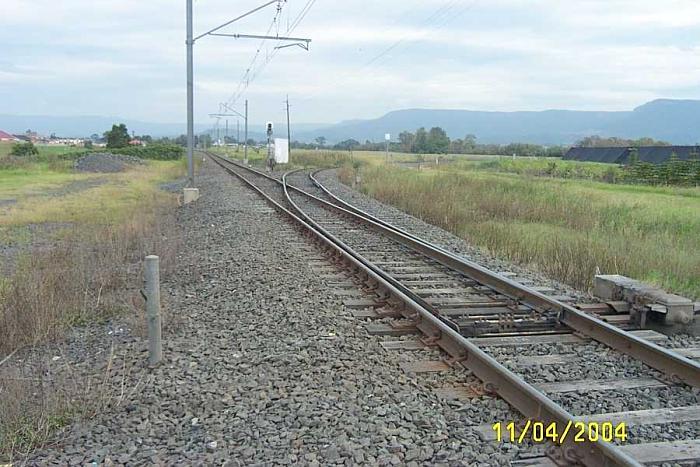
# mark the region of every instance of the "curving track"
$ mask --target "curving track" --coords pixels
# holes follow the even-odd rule
[[[549,396],[575,386],[564,382],[530,383],[485,351],[516,340],[540,343],[563,343],[592,339],[645,364],[640,378],[626,382],[588,381],[592,389],[636,390],[664,386],[684,396],[700,387],[700,364],[644,339],[659,337],[646,331],[626,331],[589,315],[571,306],[508,279],[370,215],[336,197],[311,174],[298,171],[286,173],[281,180],[212,154],[213,160],[225,170],[241,179],[291,219],[362,280],[363,289],[374,296],[373,311],[361,316],[379,319],[393,319],[385,327],[386,334],[415,331],[425,336],[416,345],[437,346],[450,356],[446,363],[465,367],[483,382],[482,392],[498,394],[528,419],[556,424],[558,433],[563,433],[572,423],[582,420],[606,420],[605,416],[593,415],[575,417]],[[694,465],[700,457],[700,440],[676,439],[672,441],[620,446],[599,440],[578,442],[568,437],[548,447],[548,456],[526,460],[524,465],[631,465],[668,461]],[[674,402],[670,408],[636,411],[634,407],[614,415],[647,424],[664,423],[680,412],[693,413],[700,412],[696,406],[678,408]],[[700,422],[700,414],[680,418],[686,422]],[[556,355],[548,355],[549,360],[564,361]]]

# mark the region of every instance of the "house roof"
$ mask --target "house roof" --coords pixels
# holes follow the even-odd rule
[[[0,130],[0,139],[10,139],[12,140],[17,139],[14,136],[4,131]]]

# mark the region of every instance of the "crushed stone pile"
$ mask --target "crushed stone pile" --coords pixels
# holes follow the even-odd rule
[[[91,153],[77,159],[74,165],[75,170],[81,172],[104,173],[115,173],[124,171],[134,165],[143,165],[144,161],[142,159],[132,156],[107,153]]]

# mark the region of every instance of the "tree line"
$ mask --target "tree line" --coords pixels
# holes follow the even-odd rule
[[[468,133],[464,138],[451,139],[442,127],[433,127],[428,130],[423,126],[413,132],[405,131],[398,134],[398,141],[389,142],[389,151],[417,154],[461,154],[518,156],[539,157],[562,157],[569,146],[556,145],[550,146],[526,143],[494,144],[486,144],[477,142],[477,136]],[[628,139],[616,137],[604,137],[593,135],[581,139],[573,145],[579,147],[631,147],[654,146],[669,146],[670,143],[650,138]],[[385,151],[386,143],[367,140],[363,143],[355,139],[347,139],[336,144],[327,146],[325,136],[318,136],[313,143],[307,143],[296,141],[292,142],[292,147],[300,149],[317,149],[322,148],[340,150]]]
[[[593,135],[584,138],[576,142],[575,146],[578,147],[592,148],[601,147],[624,147],[629,148],[633,147],[656,146],[670,146],[671,143],[647,137],[636,139],[628,139],[616,137],[602,137],[597,135]]]
[[[389,151],[417,154],[463,154],[523,156],[540,157],[562,157],[565,150],[563,146],[548,146],[524,143],[498,144],[486,144],[478,143],[475,135],[469,134],[462,138],[451,139],[442,127],[433,127],[428,130],[422,126],[413,132],[403,131],[398,136],[398,141],[389,142]],[[383,151],[387,147],[385,142],[374,142],[367,140],[363,144],[354,139],[348,139],[331,146],[325,146],[326,137],[318,137],[314,143],[302,143],[295,141],[291,147],[304,149],[327,148],[337,150],[344,150]]]
[[[413,132],[405,131],[398,134],[398,141],[389,142],[389,151],[416,154],[462,154],[520,156],[533,157],[563,157],[568,147],[557,145],[550,146],[526,143],[494,144],[478,143],[476,135],[468,134],[463,138],[451,139],[442,127],[433,127],[428,130],[422,126]],[[350,151],[385,151],[386,143],[367,140],[363,143],[353,138],[347,139],[332,145],[327,145],[327,137],[319,136],[312,142],[292,141],[291,147],[297,149],[328,149]],[[573,145],[579,147],[622,147],[669,146],[670,143],[649,138],[630,139],[593,135],[581,139]],[[115,125],[111,131],[104,134],[103,140],[107,141],[109,147],[128,145],[128,133],[125,127]],[[148,143],[186,145],[188,139],[184,134],[174,138],[164,137],[156,139],[147,135],[139,136],[135,138]],[[209,133],[195,135],[195,147],[209,147],[215,142]],[[222,138],[226,144],[244,144],[233,136],[227,136]],[[249,137],[248,144],[252,146],[260,143]]]

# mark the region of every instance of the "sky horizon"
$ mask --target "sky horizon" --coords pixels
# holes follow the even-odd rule
[[[222,103],[237,95],[235,106],[241,112],[244,98],[251,100],[251,121],[283,120],[285,98],[289,94],[294,121],[329,125],[343,120],[375,118],[397,109],[428,108],[500,111],[564,109],[571,110],[630,110],[656,98],[697,99],[700,95],[700,1],[670,0],[663,5],[651,0],[490,0],[404,0],[333,2],[326,0],[287,0],[275,22],[276,9],[273,5],[223,30],[228,33],[262,34],[267,32],[312,38],[309,52],[296,47],[274,50],[275,42],[205,36],[195,45],[196,123],[206,125]],[[112,116],[148,122],[178,123],[185,120],[185,1],[154,0],[145,3],[133,0],[119,2],[68,0],[63,2],[6,0],[0,22],[0,36],[5,46],[0,62],[0,114],[72,116],[87,115]],[[195,34],[199,34],[265,2],[254,1],[195,0]],[[259,47],[260,52],[251,69],[248,87],[243,78]]]

